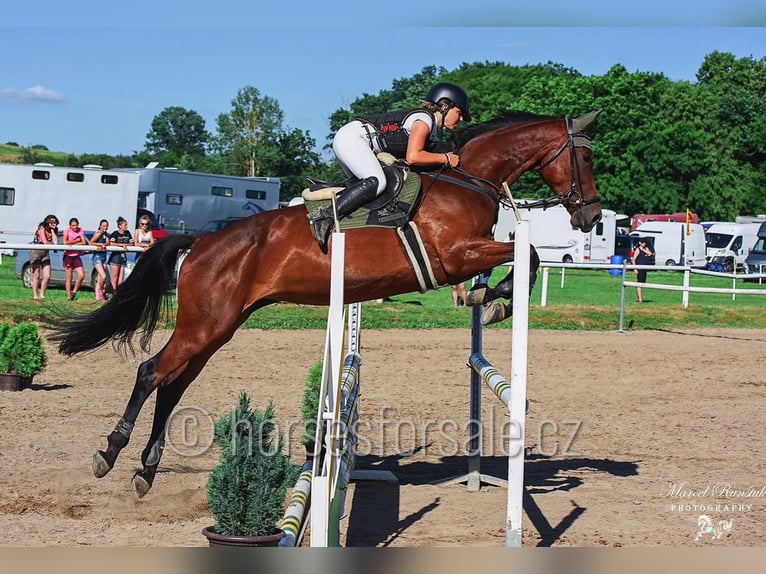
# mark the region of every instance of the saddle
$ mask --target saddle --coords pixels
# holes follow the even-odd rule
[[[386,190],[373,200],[339,221],[341,229],[350,229],[368,227],[403,228],[411,221],[420,203],[422,186],[420,176],[399,162],[390,154],[381,151],[377,156],[386,177]],[[308,177],[309,187],[302,192],[305,206],[308,212],[331,205],[333,195],[342,193],[345,188],[359,181],[356,177],[342,182],[327,182]]]

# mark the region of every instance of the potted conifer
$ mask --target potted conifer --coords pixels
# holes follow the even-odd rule
[[[276,526],[283,517],[287,488],[297,480],[299,468],[289,461],[289,456],[283,453],[283,440],[272,436],[275,431],[273,402],[263,412],[251,409],[249,396],[242,391],[237,408],[217,421],[215,427],[215,442],[221,449],[219,463],[212,471],[207,484],[207,495],[208,505],[215,519],[215,525],[204,528],[202,532],[207,538],[210,546],[276,546],[285,533]]]
[[[0,323],[0,390],[18,391],[30,385],[34,376],[43,371],[47,364],[47,357],[42,339],[35,324],[30,322],[24,322],[11,327],[8,323]]]

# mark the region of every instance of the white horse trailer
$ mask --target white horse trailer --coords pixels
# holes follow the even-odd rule
[[[139,176],[135,173],[101,169],[99,165],[82,168],[59,167],[40,163],[35,165],[13,164],[0,164],[0,241],[7,243],[30,243],[39,224],[49,214],[55,214],[60,222],[59,229],[67,227],[70,218],[77,218],[81,226],[88,230],[96,230],[101,219],[108,219],[112,230],[116,228],[116,219],[121,216],[129,220],[129,228],[132,232],[137,209]]]

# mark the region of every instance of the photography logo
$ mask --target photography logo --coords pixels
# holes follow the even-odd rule
[[[716,524],[709,516],[703,514],[698,517],[698,522],[699,530],[694,541],[703,540],[707,537],[711,540],[716,540],[721,539],[724,533],[732,531],[733,519],[725,520],[718,520]]]

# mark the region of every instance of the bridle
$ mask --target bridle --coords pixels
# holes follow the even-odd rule
[[[570,189],[568,193],[547,198],[532,202],[528,202],[522,207],[529,208],[546,208],[561,204],[567,204],[575,208],[579,208],[602,201],[598,195],[585,200],[581,191],[582,185],[578,191],[578,184],[581,180],[578,163],[576,159],[576,148],[584,147],[591,150],[591,140],[587,135],[581,132],[574,132],[573,123],[570,118],[566,118],[567,128],[567,139],[551,157],[540,164],[536,171],[540,172],[546,167],[554,162],[568,148],[570,152],[570,174],[571,180]]]

